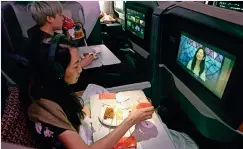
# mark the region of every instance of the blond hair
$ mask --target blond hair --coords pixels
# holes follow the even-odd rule
[[[46,22],[47,16],[56,18],[55,17],[56,14],[64,12],[63,11],[63,7],[61,3],[57,1],[34,1],[28,5],[28,10],[31,14],[36,23],[41,26],[45,24]]]

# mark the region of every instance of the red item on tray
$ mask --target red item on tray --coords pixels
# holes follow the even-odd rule
[[[152,104],[151,103],[147,103],[143,102],[145,103],[139,103],[136,108],[139,109],[146,108],[152,106]]]
[[[116,99],[116,93],[100,93],[99,95],[99,99]]]
[[[118,142],[113,148],[114,149],[126,149],[137,148],[137,144],[136,139],[134,136],[129,136],[131,137],[125,137],[121,138]]]

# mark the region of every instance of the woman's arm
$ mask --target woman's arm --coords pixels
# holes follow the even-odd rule
[[[126,119],[123,123],[114,130],[111,133],[100,140],[89,146],[82,140],[78,133],[70,130],[67,130],[58,136],[59,140],[64,144],[65,148],[70,149],[112,149],[115,144],[120,140],[133,124],[132,120],[130,119]]]
[[[65,147],[65,148],[70,149],[112,149],[114,146],[122,137],[128,131],[130,127],[139,122],[152,118],[152,115],[154,111],[154,108],[152,107],[147,107],[149,108],[145,108],[137,110],[133,110],[127,118],[123,121],[121,125],[120,125],[114,130],[106,136],[93,144],[90,146],[89,146],[86,144],[84,142],[81,138],[78,133],[73,131],[67,130],[58,136],[58,138]]]

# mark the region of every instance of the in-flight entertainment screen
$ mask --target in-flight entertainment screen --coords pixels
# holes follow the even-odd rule
[[[235,57],[225,51],[222,50],[205,42],[195,38],[187,33],[183,32],[182,33],[181,35],[179,49],[177,59],[178,64],[192,76],[205,86],[218,97],[221,99],[223,94],[229,78],[235,61]]]
[[[143,39],[144,39],[145,25],[145,14],[143,14],[139,12],[127,8],[126,20],[127,30],[128,30],[137,36]]]
[[[243,2],[241,1],[215,1],[214,4],[215,6],[223,8],[237,11],[242,12],[243,12]]]

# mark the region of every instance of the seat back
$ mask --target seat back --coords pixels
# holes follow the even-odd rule
[[[78,1],[80,2],[72,1],[60,1],[63,6],[64,12],[69,11],[72,15],[73,20],[77,22],[81,22],[83,24],[85,32],[86,32],[86,40],[92,33],[92,38],[97,39],[97,37],[101,38],[100,35],[100,30],[99,19],[98,19],[100,11],[98,2],[94,2],[88,1],[89,2]],[[28,29],[35,25],[36,24],[31,15],[27,10],[27,5],[31,2],[25,2],[21,1],[23,2],[4,2],[11,6],[12,10],[13,10],[12,13],[15,14],[14,17],[14,22],[18,22],[18,26],[16,30],[18,29],[18,36],[21,35],[24,39],[29,38],[27,33]],[[8,17],[9,20],[11,20],[11,17]],[[12,35],[12,32],[8,33]],[[15,26],[15,23],[12,25]]]
[[[26,2],[18,1],[20,2],[16,1],[18,2],[13,2],[11,3],[14,10],[16,14],[18,22],[19,22],[23,37],[28,38],[28,35],[27,30],[32,27],[36,24],[30,13],[27,11],[27,7],[30,2]],[[83,24],[85,23],[83,9],[82,5],[77,2],[73,1],[63,1],[61,2],[62,4],[65,12],[66,11],[70,11],[72,15],[72,17],[75,21],[80,22]]]
[[[2,4],[1,9],[1,19],[2,25],[1,30],[3,34],[2,39],[3,42],[2,43],[5,50],[15,51],[15,52],[19,53],[21,49],[21,46],[23,42],[22,30],[21,29],[17,18],[15,14],[15,12],[11,4],[11,3],[6,2]]]
[[[80,22],[84,25],[85,24],[85,20],[83,6],[79,3],[75,1],[61,1],[61,2],[63,6],[64,11],[70,11],[72,15],[72,19],[76,22]]]
[[[91,36],[89,35],[93,36],[91,38],[96,36],[96,39],[99,35],[100,37],[101,32],[92,32],[97,29],[94,28],[99,28],[100,26],[100,22],[99,17],[100,11],[99,2],[97,1],[78,1],[79,4],[83,7],[84,23],[84,28],[86,31],[86,35],[87,39]],[[99,25],[96,25],[97,24]]]
[[[10,2],[14,10],[18,21],[21,29],[22,35],[24,38],[28,38],[27,30],[36,24],[30,13],[27,11],[27,7],[30,2],[26,1],[22,2],[24,1],[17,1],[15,2]]]

